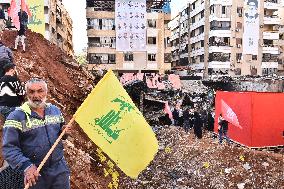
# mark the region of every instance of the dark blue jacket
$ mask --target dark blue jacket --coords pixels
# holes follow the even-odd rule
[[[23,171],[32,164],[39,165],[46,155],[51,147],[59,136],[61,132],[62,127],[64,123],[64,119],[60,110],[55,106],[50,104],[49,103],[45,109],[45,116],[42,120],[35,112],[31,111],[27,103],[26,103],[19,108],[18,108],[8,116],[7,120],[5,121],[3,133],[3,153],[4,157],[12,168],[17,168]],[[60,142],[48,160],[43,168],[50,167],[58,162],[63,159],[63,146],[62,142]]]

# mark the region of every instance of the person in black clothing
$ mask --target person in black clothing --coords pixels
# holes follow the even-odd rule
[[[194,133],[197,138],[200,139],[202,138],[202,127],[203,123],[199,112],[196,110],[194,113]]]
[[[28,14],[24,11],[20,10],[20,12],[18,13],[20,24],[20,31],[19,29],[18,34],[15,41],[15,46],[14,50],[17,50],[18,44],[20,40],[22,45],[23,48],[23,52],[25,52],[26,48],[24,47],[26,46],[25,43],[26,34],[25,34],[27,29],[28,19]]]
[[[223,118],[222,114],[220,114],[218,124],[219,124],[218,128],[219,136],[219,143],[222,144],[223,138],[225,138],[228,144],[229,142],[230,144],[230,140],[227,134],[228,130],[228,121],[227,121]]]
[[[21,105],[23,103],[24,99],[24,93],[25,95],[24,89],[19,80],[17,76],[16,71],[15,64],[11,64],[11,63],[4,66],[5,74],[0,80],[0,114],[6,119],[9,114],[13,111],[14,111],[16,107]]]
[[[6,47],[0,40],[0,79],[3,75],[4,76],[5,73],[3,69],[4,66],[9,63],[13,63],[13,54],[10,48]]]
[[[207,130],[210,131],[214,131],[214,119],[211,112],[208,112],[207,117]]]
[[[174,125],[177,126],[182,126],[182,119],[180,106],[181,105],[177,104],[172,113],[174,121]]]
[[[189,131],[190,125],[190,119],[189,121],[190,115],[190,110],[188,107],[183,113],[183,127],[186,133],[190,132]]]

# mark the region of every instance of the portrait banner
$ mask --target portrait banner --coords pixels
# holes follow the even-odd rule
[[[136,51],[146,51],[146,18],[147,14],[146,9],[146,0],[115,0],[115,13],[116,35],[116,50],[119,51],[129,52]]]
[[[259,41],[259,0],[245,0],[244,5],[244,24],[243,43],[243,54],[247,54],[258,55]]]

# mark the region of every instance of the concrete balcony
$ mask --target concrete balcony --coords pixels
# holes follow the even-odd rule
[[[210,46],[209,49],[209,53],[219,52],[222,53],[231,53],[231,47],[227,46]]]
[[[155,53],[155,55],[158,51],[158,49],[157,45],[152,44],[154,45],[150,45],[148,44],[146,48],[148,53]]]
[[[280,25],[281,19],[278,17],[269,17],[265,16],[264,19],[264,24],[269,25]]]
[[[209,61],[209,65],[208,68],[219,69],[230,69],[230,62],[225,62],[215,61],[211,61],[210,63]]]
[[[202,40],[204,40],[205,34],[203,33],[201,34],[196,36],[192,38],[190,38],[190,44],[193,44],[198,42]]]
[[[263,53],[274,54],[279,54],[279,48],[277,47],[263,47]]]
[[[278,10],[280,7],[279,3],[268,2],[264,2],[264,8],[267,9],[274,10]]]
[[[134,67],[134,62],[124,62],[123,65],[123,69],[128,70],[133,70],[135,66]]]
[[[148,61],[147,65],[147,69],[153,70],[157,70],[158,69],[158,65],[157,62],[153,61]]]
[[[202,62],[200,63],[192,64],[191,66],[193,70],[203,70],[204,68],[204,62]]]
[[[88,29],[87,32],[87,36],[90,37],[99,37],[104,36],[108,37],[107,36],[111,37],[115,37],[116,35],[116,34],[115,30],[102,30]]]
[[[192,31],[203,25],[205,25],[205,19],[203,16],[203,18],[198,21],[197,21],[193,24],[192,25],[190,28],[190,31]]]
[[[217,36],[218,37],[231,37],[231,30],[210,30],[209,33],[209,37]]]
[[[116,49],[115,48],[101,47],[88,47],[87,51],[89,52],[87,53],[93,53],[108,54],[114,54],[116,53]]]
[[[196,49],[191,52],[190,57],[194,57],[202,55],[204,55],[204,47],[198,49]]]
[[[232,5],[232,0],[210,0],[210,6],[213,5],[222,5],[223,6]]]
[[[226,17],[224,14],[224,17],[218,17],[215,15],[210,15],[209,18],[209,22],[211,22],[215,20],[216,21],[231,21],[231,18],[230,17]]]
[[[261,68],[278,68],[278,62],[262,62]]]
[[[276,40],[280,39],[279,38],[279,33],[277,32],[263,32],[263,39]]]
[[[191,18],[198,14],[199,13],[203,10],[205,9],[205,3],[201,3],[203,4],[196,6],[196,8],[190,12],[190,16]]]

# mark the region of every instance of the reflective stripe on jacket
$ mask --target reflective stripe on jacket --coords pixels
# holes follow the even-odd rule
[[[45,156],[60,134],[62,127],[64,123],[64,119],[60,110],[55,105],[48,104],[45,109],[45,114],[44,118],[40,118],[37,114],[30,109],[27,102],[10,114],[5,122],[3,132],[3,154],[6,161],[14,168],[18,168],[24,171],[29,165],[34,164],[38,166]],[[48,167],[58,162],[63,159],[63,145],[61,141],[57,146],[52,154],[46,163],[44,167]]]

